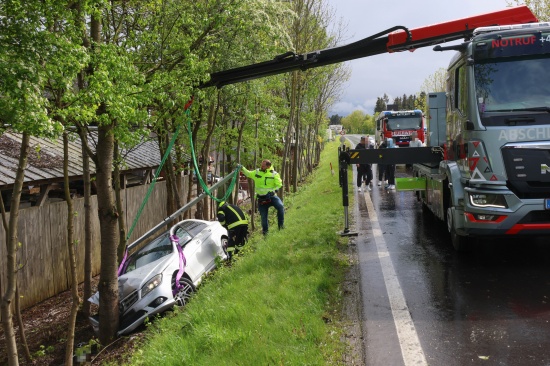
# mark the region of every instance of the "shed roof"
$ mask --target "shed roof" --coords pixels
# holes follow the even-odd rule
[[[63,179],[63,147],[62,136],[56,140],[30,137],[30,150],[24,180],[25,184],[43,184],[47,181],[58,181]],[[14,183],[17,170],[22,135],[6,132],[0,136],[0,187],[11,187]],[[125,163],[120,171],[125,172],[146,169],[155,169],[159,166],[161,159],[157,140],[151,139],[142,142],[134,148],[122,152]],[[69,158],[68,165],[69,175],[72,180],[81,178],[83,173],[81,144],[79,136],[73,133],[69,142]],[[97,134],[93,132],[90,135],[90,147],[94,152]],[[90,160],[90,173],[95,174],[96,168],[94,162]]]

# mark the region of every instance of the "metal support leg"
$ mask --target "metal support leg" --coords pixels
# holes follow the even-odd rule
[[[351,232],[349,229],[348,211],[349,201],[348,177],[349,155],[345,146],[339,147],[339,171],[340,185],[342,188],[342,195],[344,210],[344,221],[345,227],[343,232],[339,232],[341,236],[356,236],[359,234],[356,232]]]

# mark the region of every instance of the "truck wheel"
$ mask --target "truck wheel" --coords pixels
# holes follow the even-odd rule
[[[468,238],[465,236],[458,235],[454,223],[452,212],[452,206],[450,205],[447,209],[447,224],[448,230],[450,234],[452,244],[456,252],[462,252],[467,250],[469,246],[468,242]]]

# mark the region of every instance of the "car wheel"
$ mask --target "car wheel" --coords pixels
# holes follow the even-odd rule
[[[182,277],[179,281],[181,287],[178,292],[174,296],[174,300],[178,306],[184,306],[189,300],[194,292],[197,292],[195,287],[190,279],[186,277]],[[175,288],[175,275],[172,281],[172,287]]]

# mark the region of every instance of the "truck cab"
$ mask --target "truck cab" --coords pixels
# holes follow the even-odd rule
[[[424,126],[425,128],[424,116],[421,110],[401,110],[399,111],[384,111],[380,112],[376,119],[375,126],[376,131],[375,135],[377,140],[376,142],[378,146],[389,138],[392,138],[396,145],[400,147],[408,147],[414,132],[423,144],[425,140],[425,135]]]
[[[439,164],[438,175],[443,180],[441,198],[446,220],[456,249],[460,249],[471,236],[550,235],[550,72],[550,23],[532,23],[520,25],[476,28],[470,40],[458,46],[448,47],[459,51],[452,59],[448,70],[446,92],[446,139],[444,147],[444,160]]]

